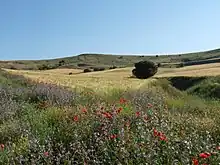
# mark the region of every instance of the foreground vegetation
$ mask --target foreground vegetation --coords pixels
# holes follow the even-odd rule
[[[220,120],[219,101],[207,101],[180,91],[171,86],[167,80],[163,79],[149,82],[147,85],[143,85],[138,89],[132,89],[126,90],[119,86],[113,90],[100,94],[90,89],[76,90],[50,84],[33,82],[21,76],[11,75],[2,70],[0,73],[0,163],[3,164],[147,164],[202,164],[218,165],[220,161]]]

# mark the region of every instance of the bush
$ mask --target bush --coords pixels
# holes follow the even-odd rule
[[[97,67],[92,70],[94,71],[104,71],[106,69],[104,67],[100,67],[100,68]]]
[[[37,68],[40,70],[47,70],[51,68],[47,65],[44,64],[40,66]]]
[[[141,61],[137,63],[135,63],[135,69],[132,70],[133,75],[138,78],[141,79],[145,79],[150,77],[157,73],[157,70],[158,66],[154,63],[151,61]]]
[[[88,69],[84,69],[84,73],[91,72],[93,72],[91,70],[87,68]]]
[[[90,65],[84,63],[80,63],[76,65],[79,67],[85,67]]]
[[[72,75],[74,73],[70,72],[69,75]]]
[[[113,66],[108,69],[116,69],[117,67],[118,66]]]
[[[183,60],[182,58],[182,62],[187,62],[192,61],[188,58],[184,58]]]
[[[10,69],[16,70],[17,68],[13,66],[11,66]]]
[[[61,66],[65,64],[65,62],[66,61],[62,60],[58,62],[60,63],[57,65]]]
[[[38,67],[39,70],[44,70],[55,69],[59,67],[59,64],[50,65],[48,64],[43,64],[39,66]]]
[[[184,67],[184,63],[180,63],[179,66],[180,67]]]

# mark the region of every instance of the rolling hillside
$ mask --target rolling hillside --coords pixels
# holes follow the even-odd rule
[[[86,68],[103,67],[107,68],[113,65],[119,67],[126,67],[133,66],[134,63],[143,60],[151,60],[157,63],[161,63],[161,67],[176,67],[181,65],[192,65],[196,63],[201,60],[203,61],[200,63],[212,63],[219,62],[220,56],[220,49],[213,50],[200,52],[184,54],[170,55],[148,55],[150,56],[142,55],[121,55],[99,54],[81,54],[77,56],[68,57],[55,59],[41,60],[30,60],[8,61],[0,61],[0,67],[5,68],[12,69],[35,70],[39,70],[61,68],[69,68],[74,69],[81,68],[79,69]]]

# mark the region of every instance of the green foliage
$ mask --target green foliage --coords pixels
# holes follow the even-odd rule
[[[90,66],[88,64],[84,63],[78,63],[77,66],[80,67],[85,67]]]
[[[96,67],[92,70],[95,71],[104,71],[106,69],[103,67]]]
[[[157,73],[157,68],[158,68],[156,64],[151,61],[141,61],[137,63],[135,63],[135,69],[132,70],[133,75],[140,79],[145,79],[151,77],[155,74]]]
[[[46,70],[50,69],[48,65],[44,64],[40,66],[37,68],[40,70]]]
[[[171,85],[178,89],[182,90],[186,90],[189,94],[196,95],[208,99],[220,99],[220,77],[218,76],[214,77],[176,77],[168,78],[168,79],[171,83]]]
[[[116,66],[112,66],[108,69],[116,69],[118,67]]]
[[[86,69],[85,68],[83,72],[86,73],[91,72],[93,71],[87,68]]]
[[[187,90],[190,94],[196,94],[200,96],[205,98],[216,99],[220,99],[220,77],[209,77],[211,78],[206,78],[202,81],[200,83],[196,84]]]
[[[63,60],[59,61],[59,65],[58,63],[59,66],[65,65],[65,61]]]
[[[37,67],[39,68],[37,69],[41,70],[45,70],[54,69],[58,67],[59,66],[61,66],[59,64],[51,65],[43,64]]]

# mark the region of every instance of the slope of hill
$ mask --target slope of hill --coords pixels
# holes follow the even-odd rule
[[[134,63],[143,60],[150,60],[162,64],[162,67],[169,67],[173,66],[175,67],[183,63],[187,65],[187,63],[191,64],[195,64],[195,61],[203,60],[204,61],[208,60],[207,63],[214,63],[219,61],[220,57],[220,49],[213,50],[200,52],[184,54],[168,55],[148,55],[150,56],[142,55],[121,55],[99,54],[81,54],[77,56],[53,59],[41,60],[28,60],[6,61],[0,61],[0,67],[4,68],[13,69],[17,69],[38,70],[38,69],[42,70],[60,68],[83,68],[104,67],[116,66],[119,67],[126,67],[133,66]],[[214,60],[210,60],[211,59],[216,59]]]

